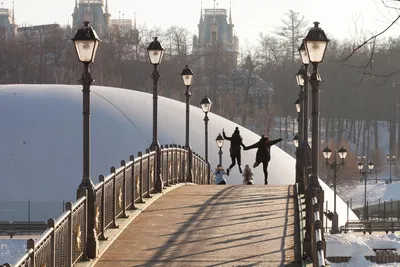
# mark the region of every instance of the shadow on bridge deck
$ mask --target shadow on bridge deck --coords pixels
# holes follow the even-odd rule
[[[138,216],[124,231],[97,262],[96,267],[113,266],[302,266],[295,262],[295,217],[293,195],[293,186],[244,186],[240,185],[232,186],[187,185],[175,189],[156,201]]]

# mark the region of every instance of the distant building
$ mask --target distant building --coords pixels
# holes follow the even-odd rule
[[[12,11],[9,9],[3,7],[3,3],[1,3],[0,14],[0,29],[1,29],[6,32],[6,34],[12,37],[14,37],[16,33],[17,29],[17,27],[15,17],[14,6],[12,10]]]
[[[72,30],[75,31],[79,28],[83,26],[83,21],[90,21],[90,26],[94,28],[100,38],[106,36],[109,30],[111,21],[110,20],[111,15],[108,11],[108,0],[79,0],[79,5],[77,0],[75,0],[75,5],[73,15],[72,13],[73,23]]]
[[[207,54],[212,52],[218,50],[224,54],[224,58],[229,61],[231,66],[236,66],[239,48],[239,41],[233,30],[234,26],[232,20],[231,7],[229,11],[229,19],[226,9],[216,9],[214,5],[214,9],[204,9],[204,16],[203,11],[201,7],[200,20],[198,26],[198,35],[193,35],[193,54],[199,58],[200,67],[203,68],[207,65]]]
[[[131,39],[135,45],[138,44],[139,34],[139,30],[137,29],[136,22],[136,12],[135,15],[133,25],[131,19],[120,18],[118,19],[112,19],[110,25],[110,26],[114,31],[117,30],[119,31],[120,35],[124,37],[131,38]]]

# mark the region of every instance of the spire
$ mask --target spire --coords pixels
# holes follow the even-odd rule
[[[136,12],[134,12],[134,29],[136,29]]]
[[[230,5],[229,18],[229,24],[233,24],[232,21],[231,7],[231,3],[230,1]]]
[[[106,0],[105,7],[105,13],[109,14],[107,13],[109,13],[108,8],[108,0]]]
[[[216,12],[216,0],[214,0],[214,14],[213,14],[215,18]]]
[[[202,3],[201,1],[201,9],[200,16],[200,20],[199,24],[201,25],[203,22],[203,14],[202,10],[203,12]]]
[[[15,25],[16,24],[15,17],[15,5],[13,0],[12,4],[13,2],[12,13],[12,24]]]

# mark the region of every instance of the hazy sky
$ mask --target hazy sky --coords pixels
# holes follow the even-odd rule
[[[366,31],[377,32],[389,25],[391,20],[397,16],[397,11],[390,10],[383,5],[382,1],[391,4],[391,0],[299,0],[218,0],[218,7],[229,9],[229,3],[232,2],[232,12],[233,20],[241,45],[256,43],[260,32],[270,33],[279,25],[284,13],[291,9],[305,16],[312,26],[312,21],[318,21],[329,37],[345,38],[354,34],[354,20],[358,23],[359,27]],[[108,0],[110,12],[113,18],[118,18],[119,11],[127,18],[133,18],[136,11],[138,24],[146,24],[150,29],[154,24],[165,28],[172,25],[181,25],[196,34],[199,17],[201,0]],[[65,26],[71,19],[75,0],[15,0],[15,6],[16,20],[19,25],[28,24],[39,24],[58,23]],[[213,8],[214,0],[202,0],[204,8]],[[386,36],[397,36],[400,29],[397,25]],[[3,0],[4,7],[11,8],[13,0]]]

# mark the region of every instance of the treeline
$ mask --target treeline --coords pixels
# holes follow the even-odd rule
[[[165,56],[160,68],[160,95],[183,101],[185,89],[179,75],[186,64],[193,66],[195,77],[192,89],[192,104],[199,103],[204,94],[208,93],[214,102],[213,111],[247,126],[258,121],[258,132],[270,132],[274,127],[272,117],[283,118],[280,124],[284,130],[280,134],[284,138],[289,136],[292,120],[287,118],[296,116],[294,103],[299,90],[295,80],[295,75],[301,65],[297,49],[312,24],[299,14],[289,10],[274,33],[260,33],[259,42],[241,50],[237,67],[233,66],[225,60],[221,47],[214,47],[212,58],[205,70],[199,68],[196,64],[199,54],[192,49],[193,36],[187,28],[174,26],[164,30],[160,28],[156,29],[138,28],[138,38],[133,38],[134,33],[123,34],[116,26],[103,41],[96,55],[95,63],[91,65],[92,73],[96,85],[113,86],[151,92],[152,83],[150,77],[152,69],[148,61],[146,49],[156,31],[165,50]],[[388,122],[391,135],[391,154],[399,156],[400,150],[400,135],[397,135],[400,116],[400,81],[398,73],[400,58],[400,40],[398,36],[365,45],[353,54],[354,47],[361,40],[336,40],[331,38],[324,61],[320,66],[320,73],[323,80],[321,87],[321,111],[322,119],[321,138],[327,142],[334,140],[336,144],[346,140],[354,144],[355,154],[381,153],[378,128],[379,122]],[[0,32],[0,79],[0,83],[76,84],[81,74],[82,66],[78,64],[71,38],[75,33],[69,28],[47,28],[38,30],[20,29],[16,38],[7,38],[5,32]],[[266,102],[254,107],[257,94],[251,93],[256,86],[258,91],[273,89],[271,105]],[[232,75],[238,76],[241,72],[241,82],[232,84]],[[260,88],[260,80],[264,82]]]

